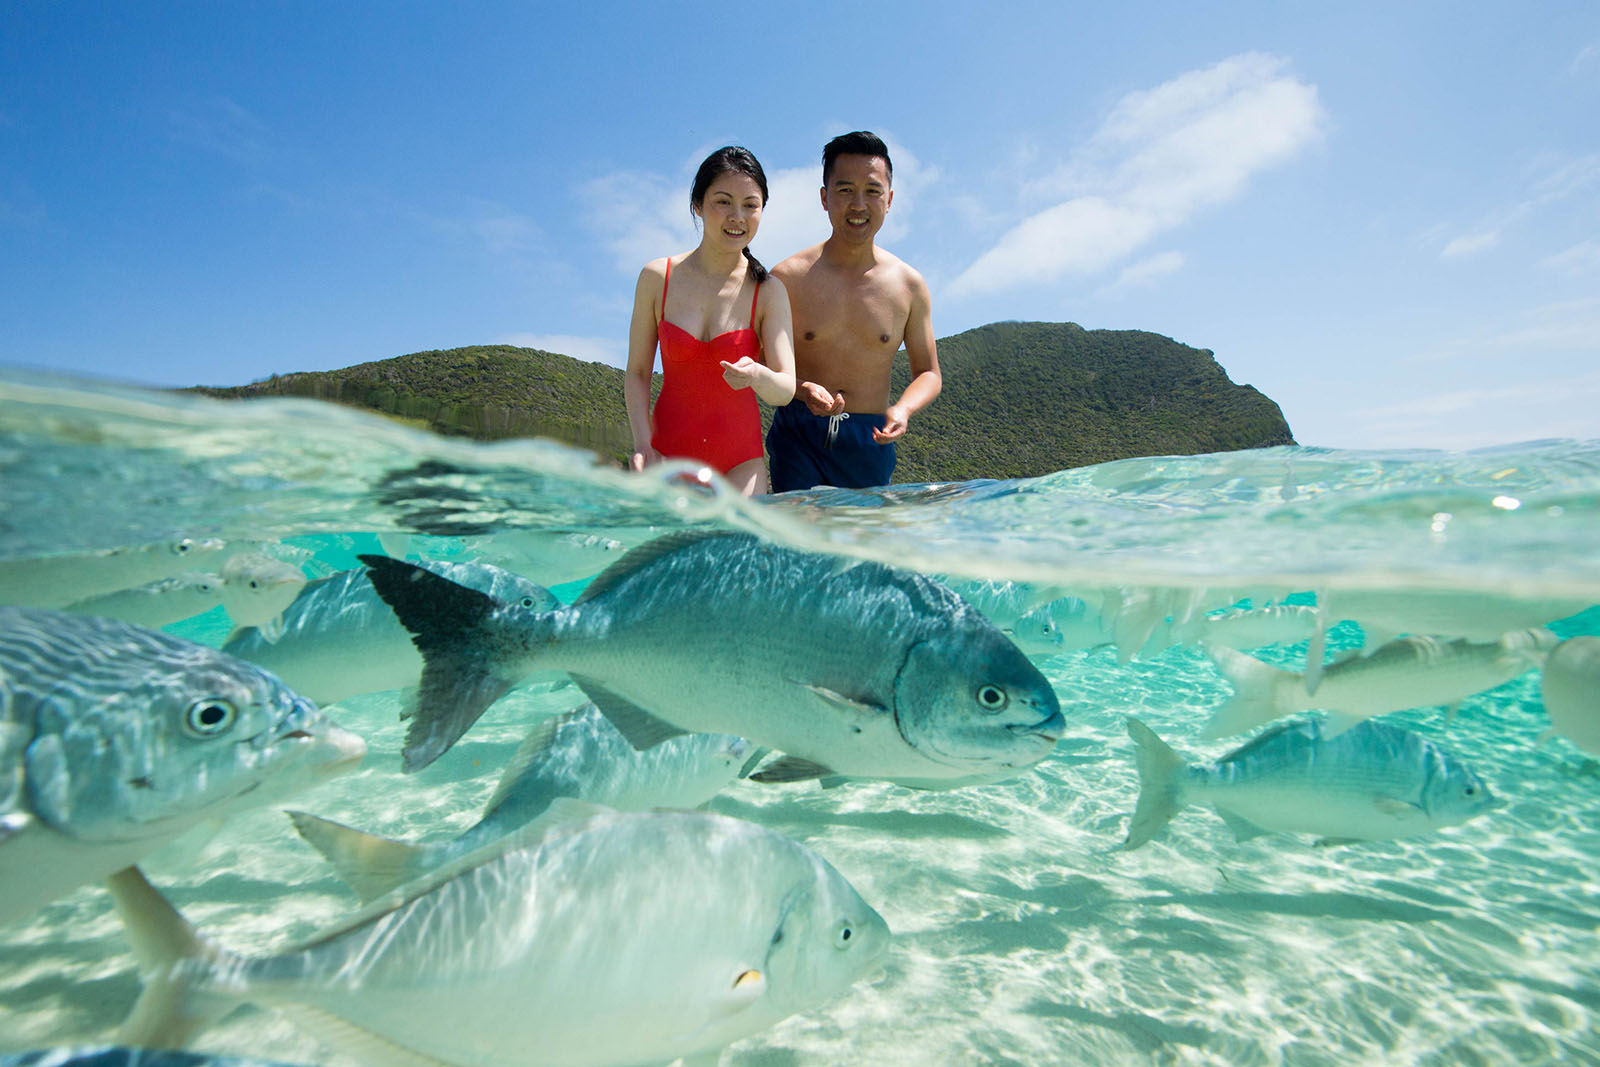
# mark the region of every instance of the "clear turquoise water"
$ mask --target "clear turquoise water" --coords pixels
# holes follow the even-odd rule
[[[1209,808],[1185,810],[1161,839],[1134,853],[1115,852],[1138,789],[1123,717],[1136,713],[1187,756],[1218,756],[1238,742],[1198,743],[1195,733],[1230,688],[1199,649],[1180,647],[1123,663],[1111,648],[1063,654],[1040,664],[1059,693],[1069,729],[1055,756],[1015,782],[932,794],[871,782],[834,790],[737,782],[712,807],[785,831],[825,855],[888,920],[897,937],[883,973],[833,1002],[732,1047],[725,1064],[1472,1064],[1600,1062],[1600,772],[1567,740],[1536,741],[1547,726],[1536,670],[1466,701],[1451,721],[1437,707],[1393,715],[1466,759],[1508,803],[1483,818],[1426,838],[1328,848],[1285,834],[1235,842]],[[1464,454],[1295,449],[1126,461],[1026,480],[806,494],[759,503],[596,466],[589,455],[539,441],[483,445],[440,439],[340,408],[293,402],[234,405],[9,374],[0,374],[0,562],[90,551],[180,535],[271,543],[315,577],[379,546],[459,559],[578,531],[628,543],[687,527],[733,527],[804,548],[893,562],[936,574],[1022,581],[1042,591],[1129,590],[1171,599],[1205,589],[1261,598],[1352,589],[1474,593],[1486,606],[1547,598],[1600,604],[1600,442],[1544,441]],[[399,773],[398,693],[352,698],[336,714],[371,745],[363,770],[299,797],[295,806],[393,837],[445,837],[471,824],[532,717],[567,710],[569,693],[517,693],[495,706],[454,751],[417,776]],[[104,1040],[137,995],[135,968],[103,890],[89,886],[0,933],[0,1050]],[[153,879],[209,934],[239,952],[271,952],[352,909],[353,899],[275,811],[235,820],[201,852],[178,849],[148,865]],[[309,1063],[346,1064],[274,1014],[245,1008],[202,1036],[201,1048]],[[614,554],[545,547],[526,572],[568,597]],[[218,645],[229,626],[220,610],[172,629]],[[1561,635],[1600,632],[1600,610],[1561,620]],[[1304,664],[1305,643],[1259,653],[1284,666]],[[1335,649],[1360,640],[1348,623],[1334,631]]]

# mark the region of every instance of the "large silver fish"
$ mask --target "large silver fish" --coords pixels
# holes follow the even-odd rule
[[[203,940],[132,867],[109,882],[148,984],[118,1040],[152,1047],[181,1047],[199,1027],[243,1001],[279,1010],[330,1045],[367,1064],[502,1067],[507,1064],[606,1065],[661,1063],[683,1056],[706,1055],[843,993],[877,962],[890,941],[886,923],[823,858],[780,834],[741,820],[694,812],[607,813],[571,819],[572,801],[562,799],[517,838],[414,881],[296,950],[270,957],[245,959]]]
[[[925,576],[874,563],[843,566],[833,558],[774,545],[743,533],[673,535],[637,549],[595,579],[571,607],[543,612],[495,599],[398,560],[366,555],[373,584],[414,636],[427,662],[404,751],[406,770],[423,767],[447,749],[495,699],[532,670],[564,669],[636,747],[645,748],[682,732],[728,732],[787,753],[786,761],[764,768],[763,777],[959,778],[1030,766],[1049,755],[1064,726],[1056,695],[1043,675],[989,621],[950,590]]]
[[[1543,665],[1541,681],[1542,700],[1553,724],[1549,733],[1562,735],[1590,754],[1600,756],[1600,636],[1575,636],[1561,642],[1550,652]]]
[[[354,767],[366,749],[359,737],[331,725],[316,709],[269,674],[207,647],[115,620],[22,608],[0,608],[0,924],[17,919],[79,885],[97,881],[162,847],[198,824],[267,803]]]
[[[1470,820],[1497,804],[1488,788],[1470,768],[1421,735],[1379,722],[1365,722],[1334,738],[1325,734],[1323,720],[1313,718],[1278,725],[1213,763],[1189,765],[1141,721],[1130,717],[1126,724],[1133,741],[1142,790],[1122,849],[1136,849],[1157,835],[1177,813],[1190,804],[1211,804],[1240,841],[1267,832],[1314,833],[1328,843],[1388,839],[1422,834]]]
[[[705,803],[737,778],[747,762],[759,754],[744,738],[722,734],[686,734],[644,751],[635,750],[592,703],[565,714],[547,719],[529,733],[508,767],[479,821],[454,839],[440,843],[408,844],[368,834],[304,812],[290,813],[298,832],[331,861],[342,878],[365,900],[506,836],[541,816],[554,800],[563,796],[620,810],[691,809]]]
[[[283,613],[282,622],[271,630],[241,628],[223,645],[223,651],[272,671],[298,692],[327,705],[355,695],[417,685],[424,663],[408,633],[371,585],[365,568],[354,568],[307,584]],[[417,565],[500,600],[524,604],[529,610],[550,611],[561,602],[541,586],[514,573],[485,564],[429,561]]]
[[[1548,630],[1538,629],[1505,634],[1494,642],[1445,641],[1429,637],[1407,637],[1390,642],[1368,656],[1354,655],[1325,669],[1315,695],[1308,692],[1303,675],[1279,669],[1222,645],[1207,649],[1236,692],[1216,709],[1201,735],[1204,739],[1229,736],[1304,710],[1328,710],[1331,736],[1369,717],[1403,709],[1454,704],[1467,697],[1502,684],[1538,666],[1557,639]]]

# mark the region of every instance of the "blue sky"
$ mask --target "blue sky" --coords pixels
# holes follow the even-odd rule
[[[817,196],[822,142],[851,128],[875,129],[895,150],[896,198],[881,242],[928,277],[939,337],[1007,318],[1153,331],[1214,352],[1231,377],[1277,399],[1303,445],[1471,448],[1543,437],[1600,437],[1600,6],[1590,3],[949,4],[913,3],[771,5],[218,2],[12,2],[0,9],[0,361],[158,385],[240,384],[277,372],[331,368],[428,349],[505,341],[621,364],[634,277],[645,259],[694,245],[686,195],[694,165],[715,146],[744,143],[764,162],[773,196],[753,250],[770,263],[827,235]]]

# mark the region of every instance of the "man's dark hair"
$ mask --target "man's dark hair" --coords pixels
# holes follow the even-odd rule
[[[857,131],[834,137],[823,149],[823,185],[828,184],[834,162],[840,155],[861,155],[883,159],[892,183],[893,167],[886,144],[873,133],[866,131]]]

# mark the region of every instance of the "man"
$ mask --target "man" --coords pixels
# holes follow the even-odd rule
[[[795,400],[776,413],[766,439],[774,493],[825,485],[857,489],[888,484],[895,465],[894,442],[905,433],[910,417],[937,397],[941,387],[928,287],[919,272],[873,243],[892,203],[892,166],[885,142],[869,132],[854,132],[832,139],[824,149],[821,200],[833,230],[830,238],[781,262],[771,271],[786,287],[793,312],[797,385]],[[903,343],[913,378],[893,405],[889,396],[891,367]]]

